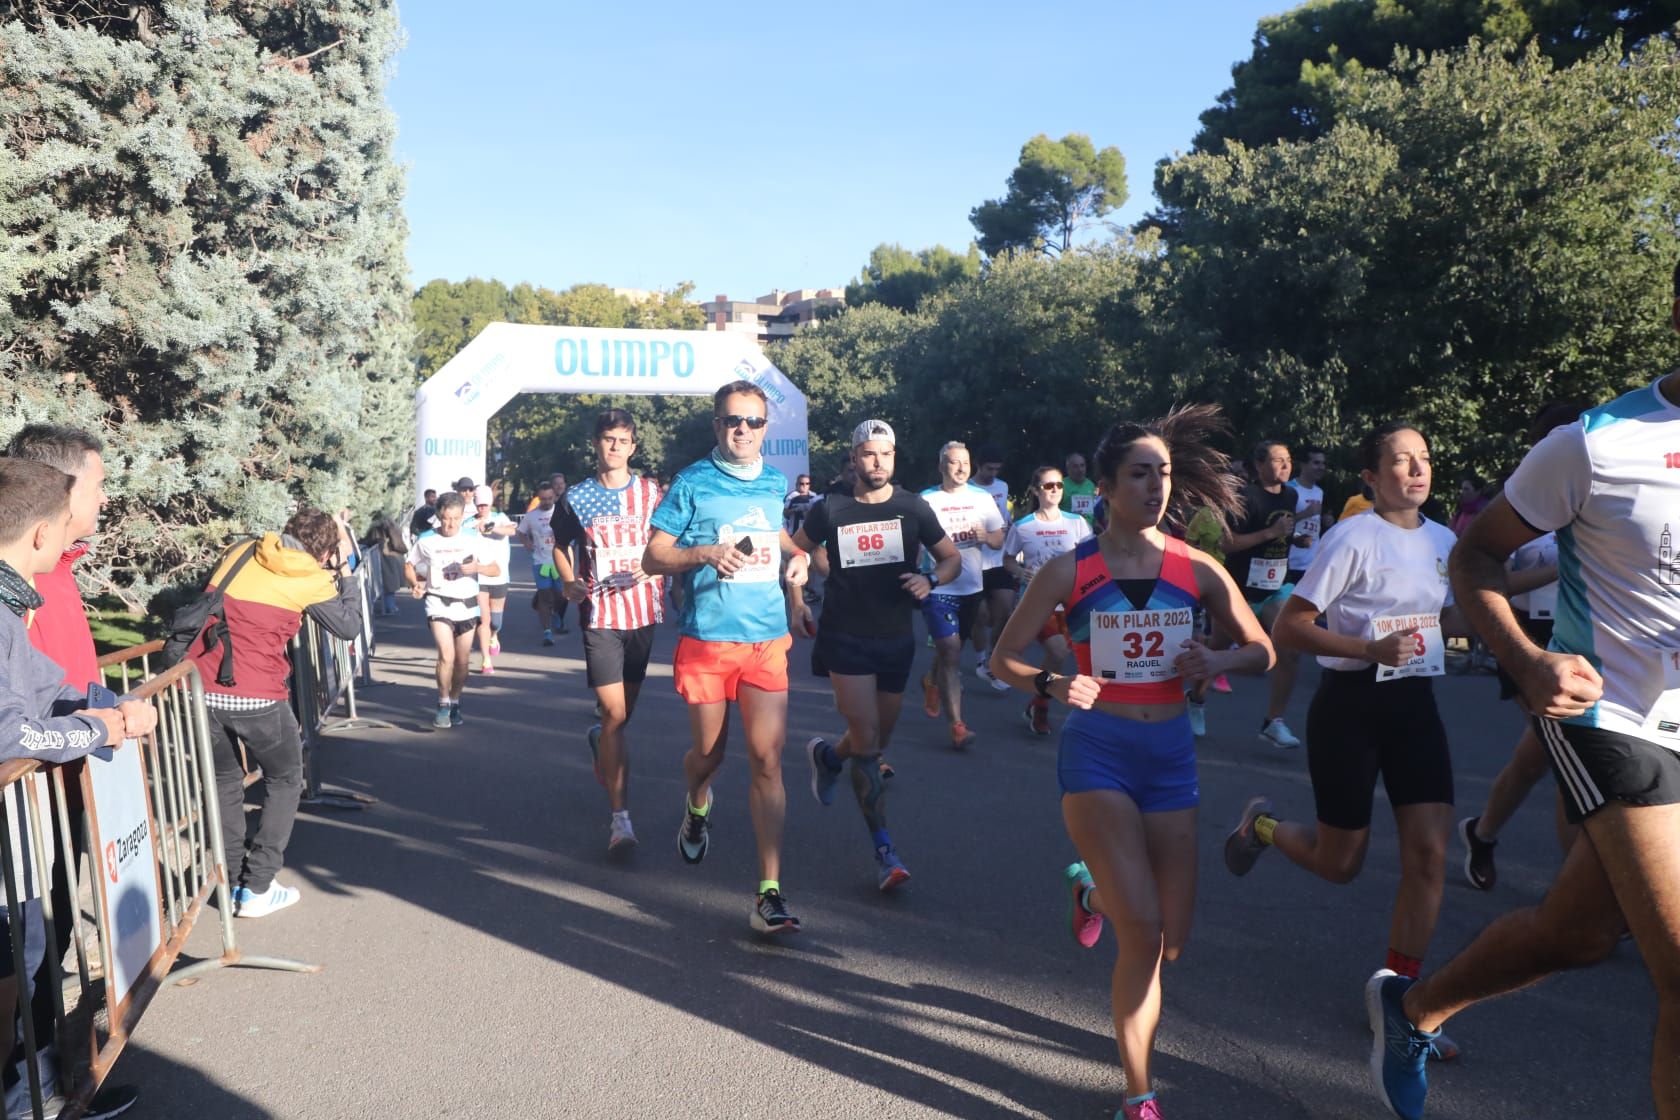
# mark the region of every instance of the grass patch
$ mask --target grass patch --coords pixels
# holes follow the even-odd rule
[[[160,620],[126,610],[121,601],[112,596],[103,596],[87,603],[89,623],[97,653],[101,656],[122,649],[138,645],[162,636],[163,626]]]

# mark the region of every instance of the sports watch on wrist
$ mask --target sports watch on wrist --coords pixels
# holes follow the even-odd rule
[[[1047,699],[1051,698],[1050,687],[1054,682],[1063,679],[1062,675],[1047,669],[1042,669],[1034,676],[1034,688],[1039,697]]]

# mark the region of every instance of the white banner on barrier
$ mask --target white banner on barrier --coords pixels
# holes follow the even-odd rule
[[[108,760],[90,756],[86,761],[86,781],[93,811],[91,818],[97,875],[100,928],[106,932],[105,943],[109,1007],[119,1009],[162,943],[161,893],[141,748],[130,740]]]

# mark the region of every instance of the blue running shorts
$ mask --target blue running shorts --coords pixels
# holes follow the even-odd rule
[[[930,637],[937,640],[957,635],[963,643],[969,641],[984,593],[976,593],[958,596],[940,593],[936,591],[923,600],[922,607],[924,618]]]
[[[1094,710],[1072,710],[1065,720],[1061,734],[1058,762],[1058,777],[1064,794],[1116,789],[1128,795],[1143,812],[1164,812],[1196,807],[1200,802],[1194,738],[1187,713],[1161,723],[1145,723]]]

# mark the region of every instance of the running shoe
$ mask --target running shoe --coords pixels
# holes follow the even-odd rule
[[[232,893],[234,916],[244,918],[261,918],[297,903],[301,898],[301,892],[273,881],[265,892],[255,892],[244,886],[235,887]]]
[[[930,674],[924,674],[921,681],[924,697],[924,713],[930,718],[938,718],[942,712],[942,703],[938,688],[933,682]]]
[[[823,806],[830,806],[834,803],[836,785],[841,772],[830,769],[823,758],[824,749],[829,745],[822,737],[817,736],[810,739],[807,744],[807,755],[811,770],[811,790],[815,799]]]
[[[542,640],[542,645],[546,647],[551,647],[555,645],[553,633],[552,629],[545,629]]]
[[[977,741],[977,737],[963,721],[954,721],[950,728],[953,748],[958,751],[965,751]]]
[[[757,896],[751,918],[752,927],[758,932],[769,935],[801,932],[800,920],[790,913],[786,905],[786,901],[778,889],[772,888]]]
[[[1069,891],[1069,900],[1067,916],[1070,932],[1076,944],[1087,949],[1093,948],[1099,940],[1104,921],[1103,916],[1087,908],[1085,904],[1086,892],[1095,886],[1085,863],[1076,861],[1064,870],[1064,878]]]
[[[623,817],[616,814],[611,818],[608,850],[609,854],[627,851],[638,844],[627,812]]]
[[[451,725],[456,727],[461,726],[464,722],[464,717],[461,703],[457,700],[450,705],[450,717]]]
[[[451,708],[446,704],[439,704],[436,708],[433,723],[434,728],[445,729],[452,727]]]
[[[1296,749],[1302,745],[1301,740],[1293,734],[1281,717],[1266,720],[1259,734],[1261,739],[1280,749]]]
[[[1439,1032],[1420,1032],[1405,1016],[1402,1006],[1403,995],[1415,981],[1399,976],[1386,968],[1376,972],[1367,983],[1365,994],[1368,1019],[1373,1033],[1373,1041],[1369,1067],[1378,1098],[1400,1120],[1421,1120],[1427,1093],[1426,1061],[1429,1048]]]
[[[1224,848],[1224,859],[1229,872],[1238,877],[1246,875],[1266,848],[1254,831],[1254,823],[1258,816],[1271,810],[1271,803],[1265,797],[1254,797],[1247,802],[1236,826],[1228,835]]]
[[[1051,732],[1049,717],[1049,705],[1047,701],[1036,697],[1028,705],[1024,711],[1024,715],[1033,734],[1040,736],[1048,736]]]
[[[493,675],[495,671],[494,666],[489,657],[485,657],[481,666],[481,674],[486,675]]]
[[[684,819],[678,835],[678,846],[680,855],[688,864],[698,864],[703,860],[709,848],[710,813],[715,805],[715,794],[708,790],[708,811],[704,816],[688,809],[686,799]]]
[[[910,874],[891,846],[882,846],[876,850],[876,859],[878,870],[878,887],[883,892],[892,890],[910,879]]]
[[[1205,737],[1207,733],[1205,703],[1194,700],[1186,695],[1186,711],[1194,737],[1198,738]]]
[[[501,655],[501,647],[498,635],[493,634],[490,644],[489,652],[492,657]]]
[[[989,653],[983,652],[976,656],[975,673],[978,678],[989,684],[995,680],[989,668]]]
[[[594,774],[598,783],[605,784],[600,768],[599,757],[599,745],[602,732],[602,726],[599,722],[589,728],[586,734],[586,738],[591,755]]]
[[[1492,890],[1498,879],[1493,855],[1496,842],[1481,840],[1476,834],[1476,827],[1479,821],[1479,816],[1462,819],[1459,823],[1459,833],[1466,847],[1463,868],[1465,878],[1472,887],[1484,891]]]
[[[1233,689],[1228,677],[1224,672],[1216,676],[1210,683],[1211,690],[1224,694],[1228,694],[1232,693]]]
[[[1125,1105],[1115,1120],[1164,1120],[1156,1098],[1152,1097],[1136,1105]]]

